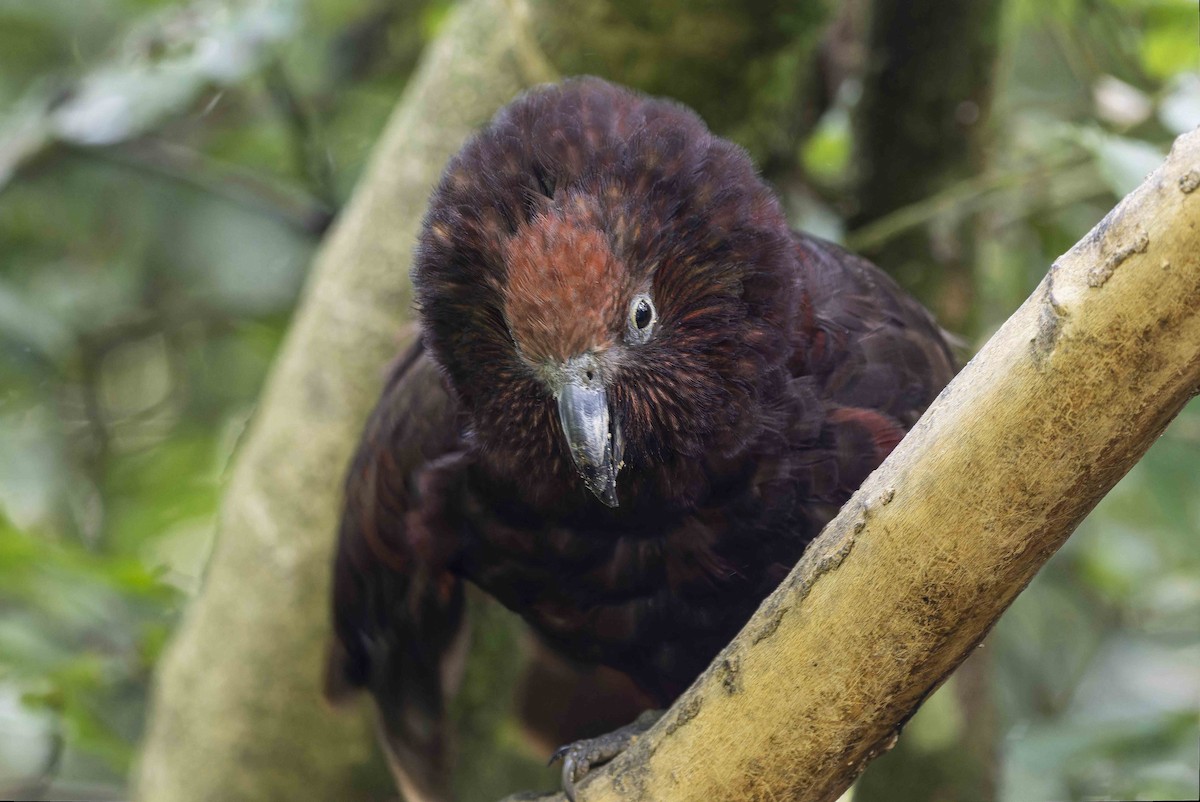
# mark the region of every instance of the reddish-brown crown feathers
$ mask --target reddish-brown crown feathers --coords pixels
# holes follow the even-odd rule
[[[604,350],[612,346],[617,332],[613,325],[622,319],[629,273],[609,248],[607,235],[598,228],[584,196],[577,196],[562,213],[546,212],[521,225],[505,247],[508,280],[504,288],[504,313],[517,346],[526,359],[537,364],[550,359],[561,362],[590,349]]]

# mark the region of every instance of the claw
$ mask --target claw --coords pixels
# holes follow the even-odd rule
[[[663,710],[651,710],[643,713],[632,723],[599,737],[579,741],[561,747],[554,752],[549,761],[548,766],[562,760],[562,789],[570,802],[577,802],[576,784],[584,778],[593,766],[601,765],[608,762],[624,751],[663,716]]]

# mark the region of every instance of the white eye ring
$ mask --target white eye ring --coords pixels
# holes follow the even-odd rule
[[[636,296],[632,299],[629,309],[629,329],[631,337],[638,342],[643,342],[649,338],[657,319],[657,313],[654,305],[649,295],[643,293]]]

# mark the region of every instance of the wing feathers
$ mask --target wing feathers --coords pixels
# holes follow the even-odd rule
[[[379,712],[379,721],[390,764],[409,800],[448,800],[448,737],[444,719],[445,675],[464,622],[463,584],[448,569],[458,550],[454,527],[443,524],[443,510],[463,468],[456,407],[436,367],[417,343],[396,363],[348,471],[335,565],[333,596],[335,639],[329,649],[325,682],[326,696],[336,702],[361,689],[369,689]]]

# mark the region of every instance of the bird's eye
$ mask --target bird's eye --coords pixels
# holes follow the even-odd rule
[[[643,294],[634,298],[630,307],[629,320],[632,333],[640,340],[644,340],[649,334],[656,320],[656,309],[648,296]]]

